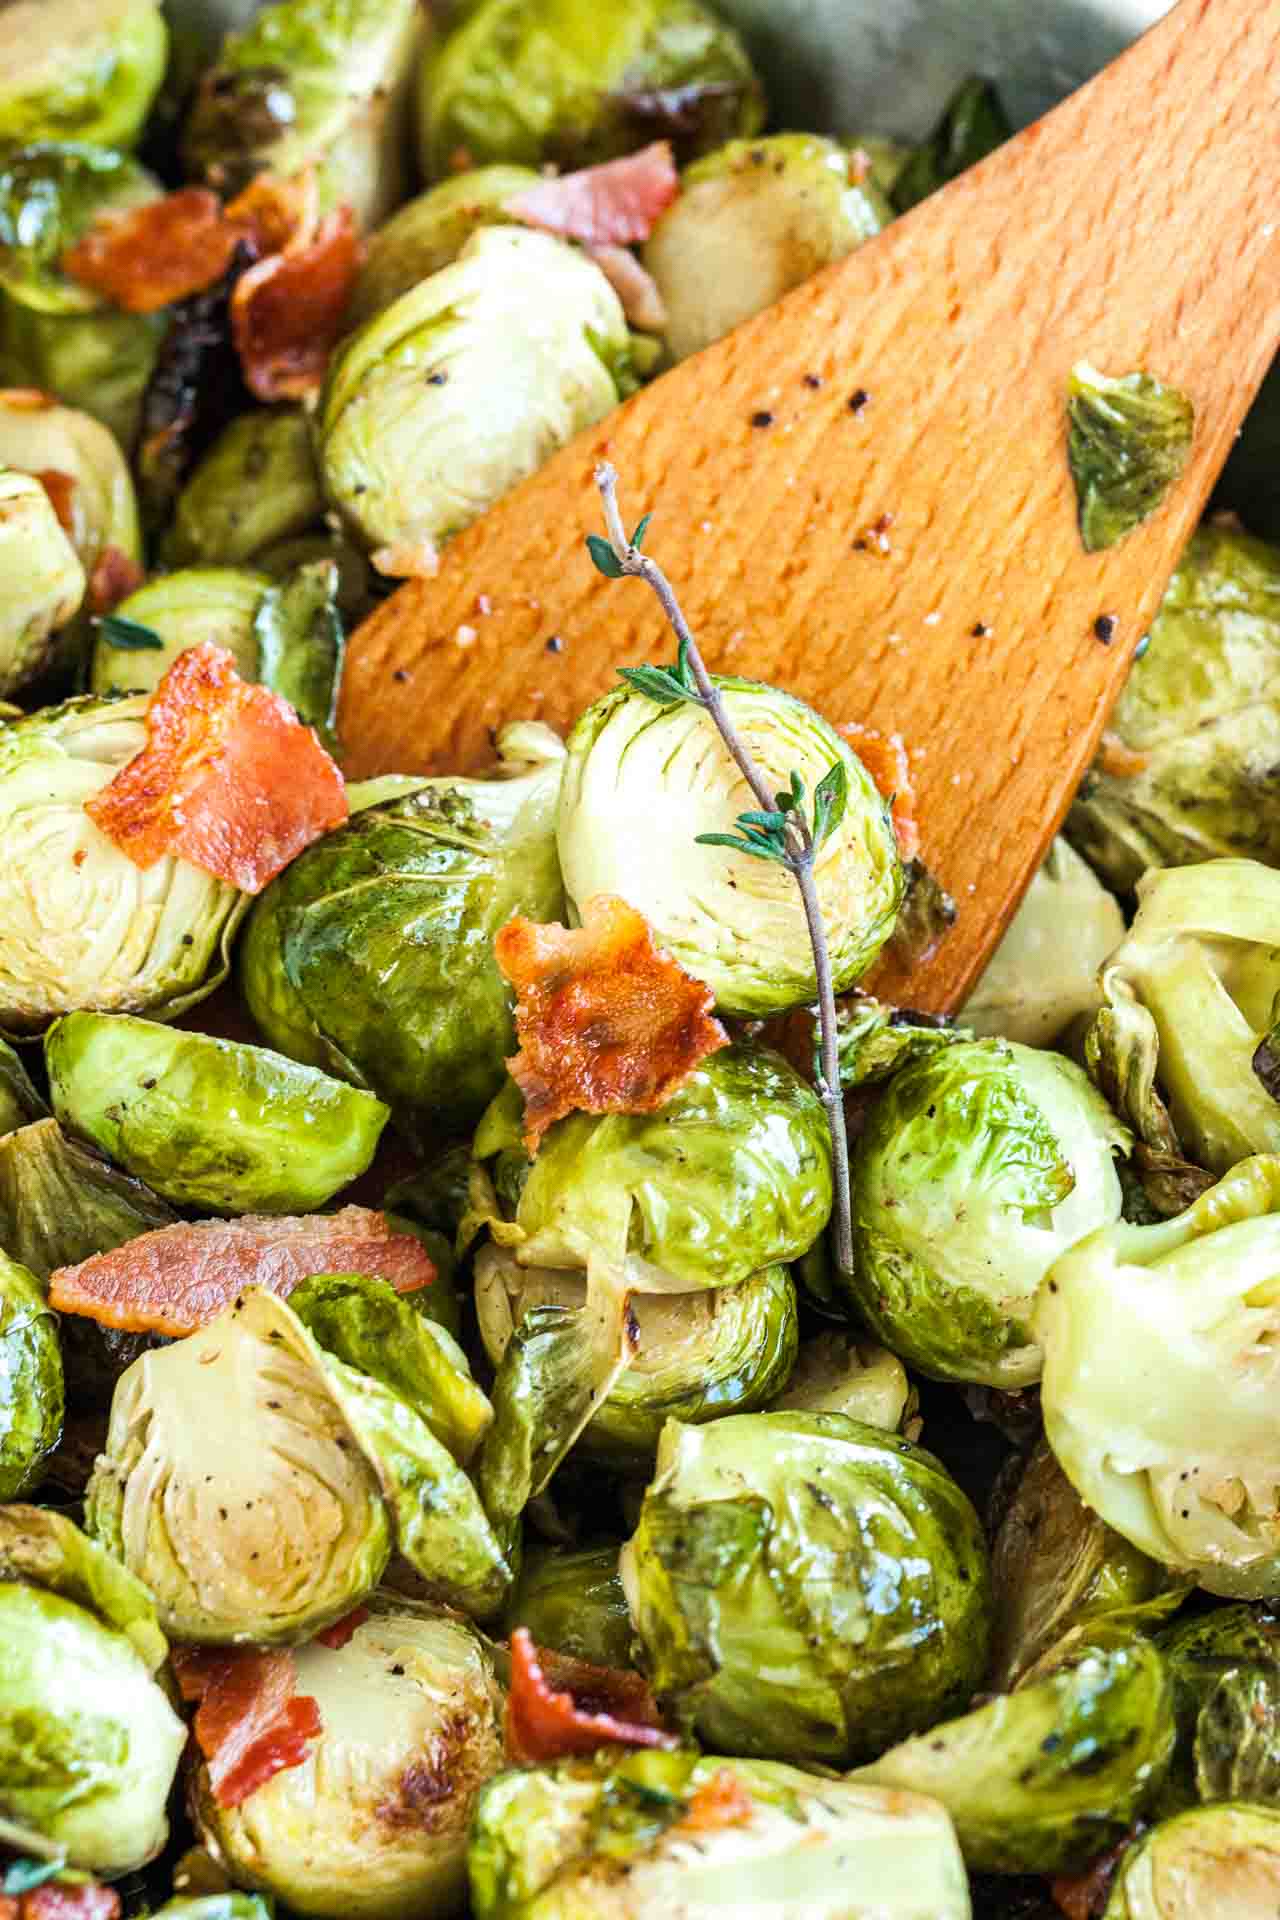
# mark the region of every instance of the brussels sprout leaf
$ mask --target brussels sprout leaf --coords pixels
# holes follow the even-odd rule
[[[890,195],[895,210],[902,214],[990,153],[1011,137],[1013,129],[993,86],[979,75],[966,80],[951,99],[927,142],[913,153],[896,175]]]
[[[112,646],[120,650],[129,651],[164,650],[164,640],[154,629],[142,623],[117,614],[107,614],[99,618],[96,623],[104,639]]]
[[[1080,529],[1085,550],[1092,553],[1115,545],[1155,512],[1180,476],[1192,444],[1195,412],[1188,397],[1143,371],[1111,379],[1082,361],[1072,370],[1068,385],[1068,459],[1077,495]]]

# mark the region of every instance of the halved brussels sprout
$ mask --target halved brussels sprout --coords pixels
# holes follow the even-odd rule
[[[86,1519],[91,1532],[152,1591],[161,1620],[176,1637],[198,1643],[290,1644],[305,1641],[361,1603],[376,1585],[391,1553],[392,1529],[377,1477],[352,1433],[323,1354],[284,1301],[258,1289],[250,1289],[205,1329],[138,1359],[119,1380],[113,1401],[107,1441],[86,1494]]]
[[[476,231],[452,263],[419,284],[349,338],[331,359],[319,416],[321,473],[326,493],[349,527],[373,549],[444,539],[466,526],[573,436],[605,415],[619,400],[618,378],[629,355],[629,337],[620,302],[600,269],[567,242],[527,229],[498,225]]]
[[[657,1920],[664,1916],[729,1914],[749,1920],[793,1913],[805,1920],[970,1920],[968,1887],[953,1829],[942,1807],[920,1796],[845,1781],[816,1778],[791,1767],[741,1759],[702,1758],[690,1752],[620,1754],[606,1750],[591,1758],[502,1774],[480,1793],[468,1859],[475,1920]],[[715,1818],[720,1803],[733,1808],[732,1818]]]
[[[1165,1570],[1142,1553],[1085,1506],[1043,1438],[1031,1454],[993,1541],[994,1636],[989,1684],[1000,1692],[1013,1687],[1069,1630],[1147,1602],[1170,1586]],[[1169,1594],[1170,1609],[1178,1602],[1176,1587]]]
[[[39,1482],[42,1463],[57,1442],[62,1428],[64,1389],[57,1316],[48,1306],[37,1278],[5,1252],[0,1250],[0,1501],[12,1500]]]
[[[619,894],[648,919],[657,937],[692,975],[708,982],[722,1011],[756,1017],[812,1003],[817,992],[807,924],[793,878],[778,864],[695,843],[698,833],[730,830],[740,810],[756,804],[709,717],[694,703],[660,706],[629,686],[621,686],[588,708],[570,733],[557,832],[565,889],[575,911],[596,893]],[[844,768],[849,792],[843,815],[816,855],[815,874],[837,992],[852,986],[871,964],[892,932],[905,883],[887,805],[854,752],[821,716],[791,695],[754,681],[721,677],[718,681],[731,719],[772,787],[797,772],[811,793],[834,764]]]
[[[1280,873],[1255,861],[1221,860],[1149,873],[1138,886],[1139,909],[1128,934],[1102,971],[1103,1005],[1087,1037],[1089,1068],[1147,1145],[1159,1151],[1178,1143],[1202,1166],[1222,1175],[1248,1154],[1280,1151],[1280,1103],[1271,1091],[1269,1068],[1260,1054],[1280,991]]]
[[[91,141],[106,146],[129,146],[136,142],[164,76],[169,38],[159,0],[16,0],[0,10],[0,139],[6,146],[37,141]]]
[[[1280,551],[1232,527],[1207,522],[1191,538],[1151,629],[1150,647],[1134,665],[1108,726],[1130,754],[1117,763],[1103,748],[1076,796],[1066,829],[1072,840],[1112,888],[1133,888],[1147,867],[1191,864],[1219,855],[1249,855],[1280,866],[1280,829],[1275,818],[1273,769],[1280,758]]]
[[[266,575],[241,568],[188,568],[157,576],[118,604],[112,621],[98,628],[91,664],[90,689],[98,694],[153,690],[180,654],[189,647],[208,641],[230,652],[242,677],[257,679],[258,649],[253,623],[271,583]],[[117,621],[145,631],[135,635]],[[158,645],[145,641],[147,631]]]
[[[1223,1920],[1262,1920],[1280,1905],[1280,1810],[1254,1804],[1226,1802],[1191,1810],[1163,1822],[1134,1842],[1120,1864],[1102,1920]]]
[[[634,1356],[593,1413],[578,1442],[584,1455],[626,1463],[651,1461],[668,1417],[694,1424],[767,1405],[790,1375],[798,1341],[795,1289],[786,1268],[774,1264],[731,1286],[688,1293],[632,1293],[628,1304],[638,1333]],[[549,1306],[581,1311],[588,1285],[584,1272],[521,1267],[510,1249],[489,1245],[476,1260],[476,1309],[482,1341],[495,1368],[500,1366],[515,1328],[526,1313]]]
[[[735,141],[699,160],[682,175],[680,197],[657,222],[642,257],[658,288],[667,316],[665,339],[676,360],[690,356],[776,301],[822,267],[851,253],[892,218],[891,210],[866,172],[865,159],[831,140],[798,132]]]
[[[443,181],[405,204],[369,238],[362,270],[347,309],[346,324],[353,329],[363,325],[424,280],[452,262],[478,227],[506,223],[505,203],[540,178],[531,167],[496,165],[474,168]]]
[[[367,809],[300,855],[258,898],[241,950],[241,983],[248,1009],[266,1039],[281,1052],[378,1092],[411,1132],[429,1136],[472,1121],[502,1081],[514,1040],[509,991],[492,957],[492,938],[514,913],[548,921],[561,912],[563,899],[554,843],[554,810],[563,761],[562,747],[548,729],[512,727],[499,736],[500,779],[423,781],[418,793]]]
[[[55,654],[55,635],[75,617],[83,601],[87,585],[84,567],[39,478],[0,466],[0,696],[15,692],[39,675]]]
[[[673,135],[685,159],[757,130],[763,121],[763,99],[749,60],[736,33],[695,0],[529,0],[480,0],[424,65],[418,99],[419,144],[427,178],[437,180],[459,167],[504,162],[536,167],[549,160],[566,167],[587,165],[630,151],[659,136]]]
[[[37,311],[0,291],[0,379],[6,388],[26,388],[56,395],[63,403],[87,413],[111,431],[123,449],[131,451],[137,438],[143,398],[169,321],[166,313],[138,315],[107,308],[90,313],[50,313]]]
[[[1280,1797],[1280,1666],[1240,1668],[1220,1677],[1197,1720],[1193,1753],[1197,1789],[1202,1801],[1251,1800],[1276,1805]]]
[[[17,1503],[0,1508],[0,1820],[16,1824],[75,1867],[114,1876],[153,1860],[167,1840],[166,1804],[187,1733],[154,1675],[168,1654],[147,1589],[62,1515]]]
[[[327,1353],[390,1387],[425,1423],[438,1440],[465,1466],[492,1421],[492,1406],[473,1378],[465,1354],[451,1334],[420,1310],[418,1295],[401,1297],[387,1281],[363,1275],[317,1275],[303,1281],[288,1295],[291,1308]]]
[[[366,1603],[367,1615],[340,1649],[313,1643],[295,1652],[298,1691],[317,1700],[323,1730],[300,1765],[282,1770],[235,1808],[218,1805],[203,1766],[196,1768],[192,1790],[196,1821],[204,1842],[237,1882],[276,1896],[293,1912],[330,1918],[338,1905],[355,1920],[414,1920],[458,1911],[465,1885],[467,1831],[477,1791],[503,1764],[501,1695],[487,1647],[468,1622],[389,1592],[377,1592]]]
[[[260,8],[243,31],[228,34],[216,61],[202,73],[182,141],[187,173],[225,194],[236,193],[263,171],[287,177],[314,166],[323,210],[344,203],[352,206],[361,225],[375,225],[405,196],[409,95],[424,23],[418,0],[279,0]]]
[[[100,146],[43,141],[5,152],[0,162],[0,286],[16,302],[42,314],[59,315],[94,313],[109,305],[103,296],[63,271],[62,259],[100,215],[130,210],[159,196],[160,188],[149,173],[130,157]]]
[[[55,1119],[44,1117],[0,1138],[0,1245],[44,1283],[56,1269],[113,1249],[139,1235],[173,1223],[177,1215],[142,1184],[65,1135]],[[80,1316],[66,1315],[61,1322],[60,1340],[67,1401],[72,1405],[108,1407],[118,1375],[152,1343],[151,1336],[128,1333]]]
[[[99,831],[84,807],[145,744],[145,698],[140,696],[125,700],[77,699],[0,727],[0,942],[0,1031],[20,1037],[35,1035],[62,1013],[87,1007],[174,1017],[198,1003],[227,977],[230,942],[249,901],[237,889],[170,855],[142,870]]]
[[[1153,1226],[1117,1225],[1090,1236],[1055,1262],[1039,1295],[1032,1326],[1044,1353],[1042,1403],[1048,1442],[1087,1505],[1150,1557],[1192,1577],[1208,1591],[1238,1598],[1280,1596],[1280,1438],[1273,1415],[1273,1329],[1280,1298],[1280,1158],[1260,1156],[1242,1162],[1181,1215]]]
[[[852,1168],[855,1263],[843,1291],[879,1337],[911,1363],[933,1377],[1015,1388],[1035,1382],[1042,1363],[1028,1324],[1036,1290],[1054,1259],[1086,1234],[1120,1219],[1122,1195],[1112,1156],[1129,1145],[1129,1136],[1077,1066],[1055,1054],[993,1039],[956,1044],[904,1068],[889,1084],[854,1147]]]
[[[526,1549],[519,1578],[506,1606],[505,1623],[508,1633],[523,1625],[537,1644],[598,1666],[621,1669],[632,1667],[632,1627],[618,1568],[621,1541],[580,1548],[533,1546]]]
[[[910,1443],[836,1414],[768,1413],[728,1417],[700,1428],[668,1422],[636,1531],[623,1550],[620,1570],[643,1660],[661,1702],[680,1726],[726,1751],[838,1766],[866,1756],[966,1705],[985,1668],[989,1627],[988,1573],[981,1528],[964,1494],[933,1457]]]
[[[304,1213],[320,1207],[368,1167],[389,1113],[377,1097],[268,1050],[119,1014],[73,1013],[56,1022],[44,1040],[53,1106],[58,1119],[173,1203],[220,1213]]]
[[[1032,1673],[1020,1687],[896,1746],[852,1778],[927,1795],[948,1809],[969,1870],[1010,1873],[1053,1873],[1081,1867],[1124,1835],[1158,1790],[1174,1751],[1175,1728],[1171,1687],[1160,1656],[1150,1641],[1097,1624],[1052,1653],[1048,1670]]]
[[[256,561],[263,549],[304,533],[322,519],[324,504],[317,473],[310,424],[300,407],[254,408],[234,419],[205,454],[179,494],[172,523],[161,544],[165,560],[174,567],[240,567]]]
[[[1057,837],[995,953],[959,1017],[977,1035],[996,1035],[1031,1046],[1051,1046],[1078,1017],[1095,1012],[1099,1003],[1098,970],[1124,937],[1124,919],[1118,904],[1064,837]]]
[[[838,1413],[888,1432],[902,1432],[915,1439],[917,1396],[899,1359],[893,1354],[845,1332],[832,1330],[817,1334],[800,1343],[796,1363],[786,1390],[771,1403],[773,1412]]]
[[[1264,1610],[1244,1604],[1225,1606],[1176,1622],[1157,1638],[1172,1682],[1179,1741],[1172,1775],[1158,1803],[1162,1816],[1200,1801],[1247,1798],[1275,1801],[1280,1795],[1277,1688],[1280,1681],[1280,1621]]]

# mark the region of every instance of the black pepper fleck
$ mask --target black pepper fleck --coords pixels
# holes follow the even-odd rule
[[[564,644],[561,635],[554,634],[545,642],[545,651],[552,654],[562,653]]]
[[[410,677],[408,671],[403,668],[396,668],[393,673],[393,679],[399,683],[406,683]]]
[[[1097,638],[1104,644],[1109,645],[1114,638],[1118,625],[1117,617],[1112,614],[1103,614],[1098,617],[1094,624],[1094,632]]]
[[[981,621],[975,623],[971,630],[972,637],[979,638],[983,638],[990,637],[992,630],[990,626]]]
[[[811,389],[815,390],[819,389],[823,384],[822,376],[811,372],[804,375],[804,384]]]
[[[765,409],[761,409],[752,414],[750,423],[753,428],[761,429],[770,427],[774,422],[774,416],[772,412]]]
[[[448,375],[445,371],[438,370],[427,376],[427,384],[435,386],[442,386],[447,383]]]
[[[869,403],[871,396],[865,388],[857,387],[851,395],[848,404],[850,411],[856,415],[861,413]]]

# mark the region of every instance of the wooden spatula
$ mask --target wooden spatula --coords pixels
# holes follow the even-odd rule
[[[602,523],[592,467],[603,456],[615,464],[629,521],[653,511],[647,545],[672,579],[710,664],[790,688],[837,723],[859,722],[903,734],[911,751],[925,859],[960,906],[956,928],[908,979],[882,967],[876,989],[906,1004],[951,1010],[963,1002],[1059,825],[1170,576],[1280,338],[1280,0],[1186,0],[1080,93],[858,252],[649,387],[573,443],[446,548],[437,579],[406,584],[352,637],[339,720],[350,772],[471,769],[491,757],[490,728],[531,715],[563,728],[629,664],[669,659],[673,648],[653,598],[640,586],[611,586],[594,573],[582,537]],[[1065,403],[1069,370],[1081,359],[1114,376],[1143,369],[1184,391],[1196,407],[1195,443],[1181,479],[1154,518],[1106,552],[1084,552],[1067,458]]]

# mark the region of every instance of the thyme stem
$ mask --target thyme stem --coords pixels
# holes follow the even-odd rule
[[[818,1087],[831,1138],[834,1189],[833,1232],[835,1258],[841,1273],[849,1273],[853,1262],[848,1142],[839,1072],[836,1010],[828,943],[814,876],[815,845],[808,825],[798,809],[787,816],[787,867],[798,885],[815,962],[821,1065]],[[670,583],[659,565],[635,546],[627,535],[617,500],[617,474],[611,463],[601,462],[594,471],[602,501],[610,546],[622,574],[644,580],[656,595],[691,672],[702,703],[762,810],[771,811],[776,800],[767,780],[734,725],[721,694],[708,671]]]

